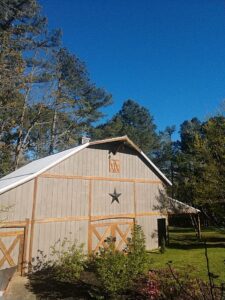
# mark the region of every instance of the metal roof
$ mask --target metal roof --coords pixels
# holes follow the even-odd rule
[[[200,210],[193,207],[187,204],[170,197],[167,197],[168,201],[168,205],[167,209],[168,213],[175,214],[197,214],[201,212]]]
[[[84,144],[73,148],[68,150],[63,151],[56,154],[51,155],[44,158],[33,161],[30,163],[5,176],[0,179],[0,194],[1,194],[9,190],[26,182],[31,180],[64,160],[76,153],[92,145],[121,141],[128,143],[131,147],[138,151],[141,155],[149,164],[155,171],[167,184],[172,185],[172,184],[166,177],[155,165],[127,136],[123,136],[121,137],[113,138],[102,140],[90,142]]]

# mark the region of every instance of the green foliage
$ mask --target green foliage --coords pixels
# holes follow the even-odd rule
[[[113,242],[108,242],[110,246],[106,249],[102,249],[100,252],[98,257],[96,257],[96,268],[97,276],[104,288],[104,290],[110,294],[115,294],[124,290],[131,284],[131,280],[129,271],[128,266],[128,261],[126,256],[123,252],[117,251],[114,248]]]
[[[160,300],[174,299],[175,300],[210,300],[223,299],[222,291],[222,287],[217,287],[211,288],[209,284],[199,279],[193,278],[192,273],[193,268],[189,267],[185,272],[178,272],[172,268],[171,264],[168,264],[168,268],[149,272],[148,276],[140,279],[136,284],[136,288],[139,292],[145,299]]]
[[[145,249],[145,238],[142,230],[140,226],[135,225],[131,238],[129,239],[127,247],[122,252],[115,250],[115,239],[111,238],[107,239],[108,248],[101,249],[97,256],[95,258],[95,263],[97,276],[101,283],[107,293],[112,294],[116,294],[124,291],[131,287],[135,279],[142,274],[145,273],[148,267],[148,260],[147,255]]]
[[[93,137],[96,139],[101,139],[110,137],[121,136],[126,135],[146,153],[152,156],[154,151],[157,149],[159,140],[156,131],[156,126],[152,117],[147,109],[136,102],[132,100],[128,100],[123,103],[121,110],[106,123],[102,125],[96,127],[93,133]]]
[[[49,107],[50,109],[50,127],[46,129],[45,137],[48,141],[48,136],[50,131],[49,146],[48,154],[52,154],[56,151],[65,149],[65,145],[68,147],[77,143],[79,138],[84,131],[88,132],[92,123],[98,120],[102,115],[100,109],[110,104],[111,102],[111,96],[103,89],[99,88],[90,81],[89,75],[85,64],[77,57],[64,48],[60,48],[53,56],[53,75],[55,87],[52,91],[52,102]]]
[[[149,265],[149,260],[148,255],[146,251],[145,240],[145,236],[142,227],[139,225],[135,224],[135,225],[131,233],[131,238],[128,238],[127,248],[126,246],[125,251],[127,254],[128,262],[130,270],[130,272],[132,272],[134,278],[135,278],[139,275],[144,273],[148,271]]]
[[[83,245],[78,245],[74,242],[70,242],[66,237],[62,242],[58,241],[51,247],[51,251],[48,259],[41,250],[40,252],[40,256],[36,258],[36,263],[34,260],[32,271],[33,273],[37,272],[42,273],[48,273],[50,277],[56,281],[69,283],[73,283],[77,282],[80,278],[81,273],[84,271],[86,264],[87,259],[84,253]]]
[[[111,103],[111,96],[103,89],[96,86],[90,79],[85,64],[61,46],[61,30],[48,31],[47,18],[42,13],[37,0],[0,0],[0,129],[0,146],[2,151],[0,158],[4,163],[0,164],[0,175],[4,175],[24,164],[31,159],[43,157],[47,154],[66,149],[77,144],[79,136],[84,132],[88,132],[93,123],[102,117],[101,108]]]
[[[189,203],[199,207],[204,215],[215,224],[225,224],[225,162],[225,117],[221,116],[216,116],[201,124],[195,120],[187,122],[182,125],[180,148],[176,158],[176,166],[175,187],[176,197],[187,203]]]
[[[84,253],[83,245],[79,245],[78,247],[76,243],[73,243],[69,241],[69,240],[65,238],[61,244],[62,245],[56,245],[52,248],[52,252],[51,254],[54,260],[53,267],[55,276],[55,280],[56,279],[62,282],[67,282],[72,283],[79,279],[81,274],[85,267],[86,263],[86,257]]]

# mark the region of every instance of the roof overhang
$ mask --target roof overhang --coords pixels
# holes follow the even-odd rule
[[[201,212],[200,210],[193,207],[187,204],[177,200],[170,197],[166,196],[167,201],[165,201],[165,208],[168,214],[197,214]]]

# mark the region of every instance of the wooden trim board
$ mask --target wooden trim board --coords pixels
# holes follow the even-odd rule
[[[33,242],[34,236],[34,232],[35,216],[36,206],[37,192],[38,182],[38,178],[37,176],[34,180],[33,198],[32,213],[31,220],[30,237],[29,253],[29,257],[28,260],[29,264],[31,264],[32,258]]]
[[[122,214],[102,215],[88,216],[90,215],[84,216],[73,216],[49,218],[34,219],[33,222],[28,220],[28,224],[33,224],[31,223],[40,224],[56,222],[60,222],[81,221],[89,221],[90,219],[90,222],[108,219],[117,219],[121,218],[130,219],[134,219],[135,217],[154,216],[167,216],[167,214],[166,213],[162,213],[158,211],[151,211],[147,212],[143,212],[127,214]],[[5,221],[4,226],[0,227],[0,228],[16,227],[12,225],[12,222],[9,222],[9,227],[8,225]],[[21,222],[25,225],[17,228],[21,228],[26,226],[26,222]],[[19,221],[15,221],[14,225],[15,224],[17,225]]]
[[[86,180],[105,181],[126,182],[146,183],[157,184],[162,184],[162,181],[158,180],[149,179],[141,178],[121,178],[107,177],[89,176],[83,176],[69,175],[53,174],[45,173],[39,176],[39,177],[43,178],[62,179],[77,179]]]

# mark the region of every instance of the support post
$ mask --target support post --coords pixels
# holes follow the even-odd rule
[[[198,238],[200,241],[202,237],[201,236],[201,226],[200,217],[200,213],[198,213],[197,216],[198,231]]]

